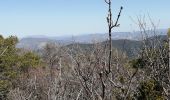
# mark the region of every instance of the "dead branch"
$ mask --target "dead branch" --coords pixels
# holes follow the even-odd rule
[[[121,15],[121,13],[123,9],[123,8],[121,5],[119,13],[117,17],[117,19],[115,23],[113,23],[112,17],[112,13],[111,4],[112,4],[111,0],[106,1],[108,0],[105,0],[105,1],[109,6],[108,10],[109,8],[108,13],[107,20],[109,31],[109,62],[107,74],[108,73],[112,72],[111,71],[111,67],[112,61],[111,63],[112,55],[112,36],[111,32],[112,34],[112,29],[115,27],[119,27],[120,24],[118,24],[119,19]]]

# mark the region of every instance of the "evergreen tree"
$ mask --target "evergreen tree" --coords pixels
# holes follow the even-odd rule
[[[8,93],[8,89],[12,87],[15,80],[23,71],[24,73],[26,69],[27,70],[31,67],[37,66],[39,64],[39,60],[40,61],[38,56],[31,52],[26,53],[24,54],[20,54],[20,50],[16,48],[16,44],[18,43],[18,38],[14,36],[11,36],[7,38],[3,38],[3,36],[0,36],[0,100],[6,98],[6,94]]]

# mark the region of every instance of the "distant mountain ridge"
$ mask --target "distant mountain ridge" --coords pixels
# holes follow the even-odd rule
[[[121,39],[117,40],[112,40],[112,47],[122,52],[126,53],[127,56],[131,58],[136,57],[139,53],[141,49],[143,46],[143,41],[130,40],[124,39]],[[164,41],[168,40],[168,36],[166,35],[157,35],[159,36],[154,36],[146,39],[145,42],[147,42],[148,41],[157,43],[158,41],[156,40],[159,40],[161,44],[159,45],[163,45],[163,41]],[[77,46],[78,45],[81,49],[90,50],[92,47],[93,49],[94,44],[89,44],[85,43],[87,44],[81,43],[76,43]],[[71,44],[64,46],[71,49],[76,48],[74,47],[75,45],[76,44]],[[108,41],[105,41],[101,42],[102,47],[103,46],[105,46],[109,43]],[[148,45],[153,45],[149,43]]]
[[[74,36],[53,37],[41,36],[33,36],[27,37],[20,39],[19,43],[17,45],[18,48],[23,48],[32,50],[36,50],[41,48],[48,43],[55,43],[63,45],[69,45],[67,44],[77,43],[90,44],[98,42],[103,42],[108,40],[108,33],[104,33],[106,34],[90,34]],[[120,41],[121,40],[127,40],[136,41],[140,41],[142,37],[141,33],[138,31],[136,32],[116,32],[112,33],[112,40],[114,40],[119,41],[118,44]],[[161,29],[163,30],[157,30],[158,35],[166,35],[167,31],[166,29]],[[153,34],[149,34],[148,37],[150,37],[154,36],[154,32]]]
[[[106,40],[108,37],[108,33],[94,33],[92,34],[73,35],[59,36],[55,36],[51,37],[53,36],[38,35],[25,37],[26,38],[46,38],[54,40],[65,40],[63,41],[69,40],[73,40],[73,39],[78,41],[80,42],[82,41],[89,42],[89,40],[92,41],[93,39],[97,39],[101,40],[99,39],[104,40],[102,39]],[[112,39],[115,40],[121,39],[136,40],[140,40],[142,36],[141,32],[139,31],[135,31],[133,32],[113,32],[112,35]],[[159,29],[155,31],[156,33],[156,35],[166,35],[166,34],[168,30],[166,29]],[[150,32],[150,30],[146,31],[148,30],[145,31],[148,33],[150,33],[146,35],[150,35],[148,36],[151,37],[155,35],[154,31]]]

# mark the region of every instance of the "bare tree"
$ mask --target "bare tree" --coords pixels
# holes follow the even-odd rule
[[[111,71],[110,68],[111,70],[111,63],[112,63],[111,61],[112,57],[111,59],[112,55],[112,29],[115,27],[119,27],[120,24],[118,24],[119,19],[121,15],[121,12],[123,8],[121,5],[120,10],[116,20],[115,23],[113,22],[112,15],[112,11],[111,6],[112,8],[111,4],[112,6],[112,1],[110,0],[105,0],[106,4],[107,3],[109,7],[108,10],[109,8],[108,13],[107,20],[109,32],[109,51],[110,49],[109,54],[109,61],[108,65],[109,63],[108,67],[109,65],[108,69],[108,73],[112,72]]]

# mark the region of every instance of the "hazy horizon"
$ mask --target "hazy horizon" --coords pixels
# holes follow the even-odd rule
[[[4,36],[15,35],[21,38],[28,36],[40,35],[45,36],[65,36],[70,35],[68,36],[74,35],[102,33],[107,33],[107,25],[106,20],[107,10],[107,6],[103,0],[87,0],[83,1],[73,0],[68,1],[56,0],[49,0],[51,1],[43,0],[31,0],[27,1],[23,0],[13,0],[15,1],[8,0],[0,1],[0,10],[1,14],[0,19],[0,33]],[[120,20],[120,26],[112,31],[115,32],[126,32],[137,31],[139,30],[137,26],[132,20],[131,17],[135,20],[137,19],[137,16],[142,16],[146,15],[146,19],[149,14],[153,21],[156,25],[160,21],[158,28],[161,29],[165,29],[169,27],[170,18],[170,14],[168,12],[170,1],[166,0],[162,1],[158,0],[157,1],[153,0],[147,1],[148,0],[137,1],[133,0],[129,1],[125,0],[113,0],[112,8],[113,16],[115,19],[119,10],[120,6],[124,7]]]

